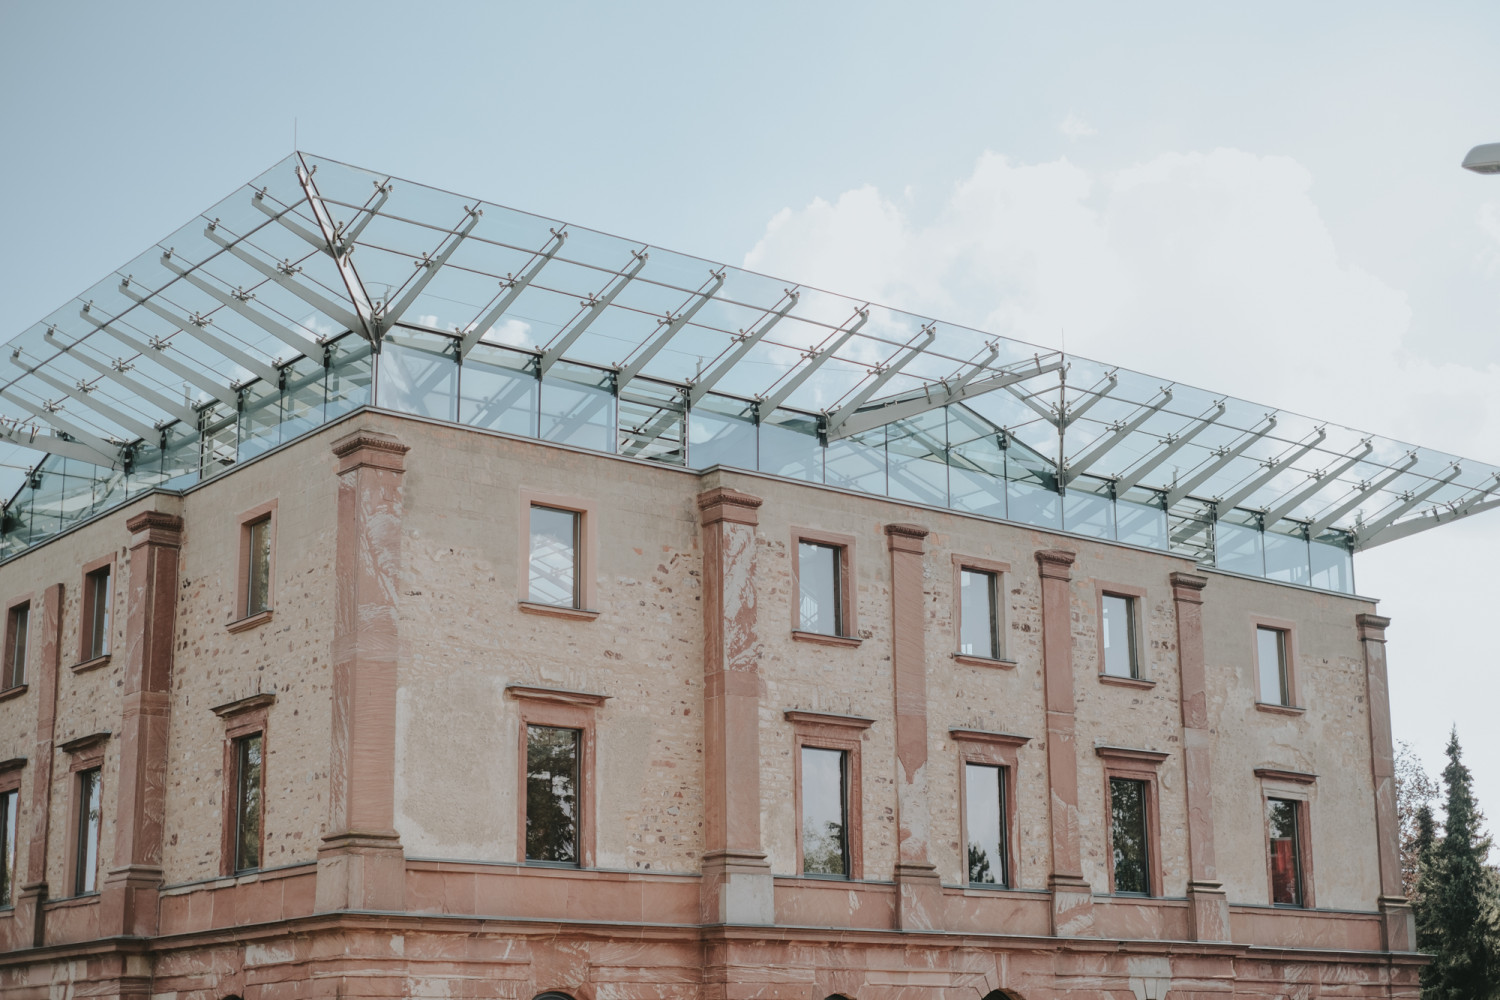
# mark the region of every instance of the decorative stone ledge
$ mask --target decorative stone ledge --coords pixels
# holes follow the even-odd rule
[[[1166,752],[1137,748],[1120,747],[1109,745],[1095,745],[1094,750],[1096,755],[1102,758],[1120,761],[1130,761],[1155,765],[1167,759],[1170,754]]]
[[[227,623],[226,630],[231,633],[238,633],[252,629],[272,619],[274,609],[267,609],[252,615]]]
[[[1044,578],[1071,580],[1071,567],[1076,559],[1076,553],[1067,550],[1057,549],[1039,550],[1035,553],[1040,575]]]
[[[523,685],[508,685],[505,690],[507,695],[517,700],[597,707],[602,706],[611,696],[602,694],[564,689],[556,689]]]
[[[1023,736],[1015,734],[960,728],[949,729],[949,736],[956,741],[1017,748],[1031,741],[1032,737]]]
[[[335,457],[339,460],[338,473],[343,474],[363,466],[369,466],[404,473],[404,456],[411,448],[392,436],[364,429],[360,429],[335,441],[331,447]]]
[[[1305,715],[1307,710],[1303,707],[1281,705],[1256,701],[1255,708],[1259,711],[1269,713],[1295,717]]]
[[[591,621],[599,617],[602,612],[595,610],[578,608],[525,601],[519,601],[518,606],[519,610],[525,613],[565,619]]]
[[[58,745],[58,750],[66,754],[77,754],[101,747],[110,739],[112,735],[110,731],[103,731],[78,737]]]
[[[1297,784],[1310,785],[1315,783],[1318,775],[1312,773],[1272,767],[1259,767],[1254,769],[1254,773],[1258,778]]]
[[[847,647],[859,647],[863,641],[860,637],[848,636],[837,636],[799,630],[793,630],[791,636],[796,641],[806,642],[830,646]]]
[[[15,685],[0,691],[0,702],[20,697],[25,694],[28,689],[28,684],[24,684]]]
[[[722,521],[752,526],[758,525],[758,510],[764,502],[761,498],[726,487],[718,487],[699,495],[697,501],[701,524],[705,526]]]
[[[868,717],[794,709],[784,711],[783,715],[786,720],[795,724],[809,724],[823,726],[835,726],[853,730],[866,730],[874,723],[875,719]]]
[[[960,653],[951,653],[951,658],[957,663],[964,665],[1008,670],[1013,669],[1018,665],[1017,661],[1003,658],[993,658]]]
[[[76,674],[85,673],[102,667],[108,664],[111,658],[111,654],[107,653],[100,656],[74,664],[69,668]]]
[[[1098,677],[1100,683],[1125,687],[1149,690],[1156,687],[1157,681],[1145,678],[1127,677],[1117,675],[1101,673]]]
[[[276,694],[268,692],[262,692],[211,708],[216,715],[222,718],[230,718],[259,709],[271,706],[276,700]]]

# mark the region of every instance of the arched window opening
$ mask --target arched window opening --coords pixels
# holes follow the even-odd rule
[[[539,994],[532,1000],[576,1000],[569,994],[564,992],[548,990]]]

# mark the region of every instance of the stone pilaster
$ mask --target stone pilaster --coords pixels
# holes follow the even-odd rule
[[[183,523],[175,514],[152,510],[138,513],[126,522],[131,535],[126,614],[125,660],[113,866],[102,881],[100,907],[101,936],[155,934],[158,922],[158,893],[163,880],[162,862],[170,696],[179,557]]]
[[[762,499],[720,486],[697,496],[704,552],[704,681],[706,833],[701,890],[701,918],[705,923],[774,924],[774,886],[761,838],[759,721],[762,683],[758,670],[759,643],[756,574],[756,528]]]
[[[1177,632],[1188,824],[1189,879],[1188,887],[1193,937],[1201,941],[1230,941],[1228,899],[1216,871],[1211,762],[1211,737],[1207,709],[1205,655],[1202,616],[1203,591],[1208,581],[1205,576],[1175,571],[1171,577]]]
[[[63,584],[53,584],[44,590],[39,607],[33,611],[30,622],[35,658],[31,667],[33,685],[37,696],[37,713],[28,846],[25,871],[15,903],[15,918],[18,923],[17,941],[40,947],[45,942],[44,905],[48,897],[46,866],[51,802],[58,678],[60,667]]]
[[[931,830],[928,757],[928,719],[926,687],[924,552],[927,529],[913,524],[888,524],[885,529],[891,559],[892,653],[897,781],[898,854],[895,875],[899,894],[898,927],[903,930],[941,930],[943,901],[940,879],[928,853]]]
[[[1393,745],[1388,694],[1385,633],[1391,619],[1371,614],[1356,615],[1356,623],[1364,657],[1369,718],[1375,821],[1381,889],[1379,902],[1385,948],[1389,951],[1414,951],[1416,947],[1414,919],[1403,888],[1399,849],[1399,830],[1395,789]]]
[[[361,429],[334,442],[333,451],[338,461],[338,521],[335,564],[336,618],[332,648],[333,688],[329,831],[319,849],[316,900],[318,910],[399,910],[404,908],[405,855],[394,827],[394,803],[399,586],[403,512],[402,482],[407,446],[387,435]]]
[[[1071,567],[1077,555],[1069,550],[1037,550],[1042,600],[1042,638],[1047,727],[1047,760],[1050,791],[1051,869],[1048,886],[1052,894],[1052,931],[1055,936],[1089,936],[1093,933],[1092,886],[1082,878],[1075,729],[1075,699],[1071,617]]]

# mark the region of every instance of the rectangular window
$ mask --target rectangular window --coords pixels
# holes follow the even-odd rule
[[[88,573],[85,579],[83,631],[84,636],[83,661],[105,656],[109,651],[110,606],[111,590],[111,571],[109,565]]]
[[[850,872],[847,827],[847,755],[845,751],[808,746],[801,746],[802,873],[848,877]]]
[[[798,584],[799,630],[834,636],[844,635],[841,569],[843,551],[841,547],[804,541],[798,541]]]
[[[8,617],[4,658],[4,674],[0,687],[7,688],[16,687],[26,683],[26,672],[27,646],[29,626],[29,603],[22,603],[11,608]]]
[[[1150,889],[1148,806],[1148,790],[1146,781],[1110,777],[1109,783],[1114,892],[1147,895]]]
[[[75,896],[96,891],[100,844],[101,820],[101,768],[96,767],[77,772],[77,788],[76,847],[73,889]]]
[[[1006,830],[1005,772],[1003,767],[967,762],[965,766],[965,810],[967,849],[967,882],[975,884],[1010,885]]]
[[[527,726],[526,759],[526,860],[578,865],[580,730],[541,726]]]
[[[1132,678],[1139,677],[1139,671],[1136,647],[1135,597],[1104,593],[1101,598],[1101,616],[1100,639],[1103,649],[1103,668],[1106,675]]]
[[[272,537],[272,523],[269,515],[245,526],[247,548],[245,589],[246,605],[242,610],[244,617],[249,617],[270,609]]]
[[[1278,905],[1303,906],[1303,885],[1301,849],[1299,833],[1299,802],[1272,798],[1267,800],[1269,825],[1269,849],[1271,870],[1272,902]]]
[[[18,791],[13,789],[0,794],[0,906],[14,905],[14,891],[15,879]]]
[[[530,511],[529,602],[572,608],[581,607],[579,588],[578,555],[581,516],[579,512],[532,504]]]
[[[238,873],[261,868],[262,830],[263,752],[263,737],[258,733],[233,740],[235,774],[234,871]]]
[[[960,654],[999,659],[1001,655],[999,640],[997,574],[964,568],[960,572]]]
[[[1259,685],[1259,700],[1264,703],[1279,705],[1290,705],[1287,665],[1287,631],[1258,625],[1256,632]]]

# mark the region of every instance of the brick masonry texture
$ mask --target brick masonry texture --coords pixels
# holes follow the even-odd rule
[[[582,1000],[650,998],[1009,998],[1415,997],[1420,958],[1410,953],[1402,902],[1383,896],[1374,778],[1385,689],[1374,689],[1355,616],[1375,612],[1372,602],[1200,570],[1186,559],[748,473],[691,472],[364,410],[184,493],[147,495],[0,565],[0,598],[11,601],[63,584],[55,727],[39,732],[41,685],[0,701],[0,760],[22,758],[16,906],[0,909],[0,994],[24,1000],[96,995],[198,1000],[340,997],[531,997],[555,988]],[[131,869],[157,916],[156,936],[120,936],[99,896],[69,897],[73,780],[61,743],[105,731],[101,882],[113,866],[121,775],[132,550],[127,520],[147,509],[181,517],[164,768],[165,833],[159,867]],[[340,462],[332,444],[359,429],[382,465],[377,478],[396,498],[345,497],[396,531],[358,538],[360,565],[400,566],[380,600],[394,609],[393,732],[335,756],[336,616],[354,581],[340,577]],[[585,869],[526,866],[520,841],[522,724],[513,686],[593,696],[592,865]],[[793,711],[859,717],[861,879],[800,877]],[[950,729],[1016,734],[1014,889],[965,886],[960,747]],[[1097,745],[1157,752],[1159,897],[1111,897],[1106,768]],[[1189,884],[1192,869],[1175,573],[1201,574],[1209,787],[1217,883]],[[590,615],[548,615],[526,606],[526,499],[537,494],[589,508]],[[262,869],[225,876],[226,721],[213,709],[267,694]],[[833,645],[794,638],[796,531],[853,536],[855,644]],[[1304,773],[1314,909],[1271,908],[1262,779],[1256,769]],[[1001,584],[1004,663],[958,660],[954,556],[1009,565]],[[922,621],[926,762],[914,777],[897,766],[893,617],[896,601]],[[1099,679],[1099,584],[1139,589],[1141,685]],[[241,515],[275,502],[271,615],[239,623]],[[1060,809],[1049,770],[1047,677],[1072,671],[1077,813]],[[1291,626],[1298,713],[1256,707],[1255,621]],[[758,735],[758,793],[715,835],[707,817],[744,789],[711,787],[705,774],[747,773],[706,759],[736,723]],[[113,556],[110,660],[78,672],[83,566]],[[385,775],[390,829],[333,829],[334,802],[354,776]],[[1057,837],[1076,846],[1089,914],[1065,937],[1053,932]],[[733,545],[708,560],[698,498],[716,488],[741,498]],[[45,876],[27,870],[38,749],[53,753]],[[705,644],[752,627],[754,672],[705,677]],[[888,524],[915,525],[920,575],[920,589],[893,579]],[[1064,608],[1043,607],[1037,551],[1071,552]],[[1227,940],[1194,940],[1193,893],[1228,897]],[[736,620],[712,622],[705,610],[726,572],[734,574]],[[708,684],[733,686],[725,720],[706,719]],[[385,696],[377,689],[349,702],[356,730]],[[931,894],[914,903],[903,880],[933,867]],[[1062,643],[1043,661],[1044,621]]]

